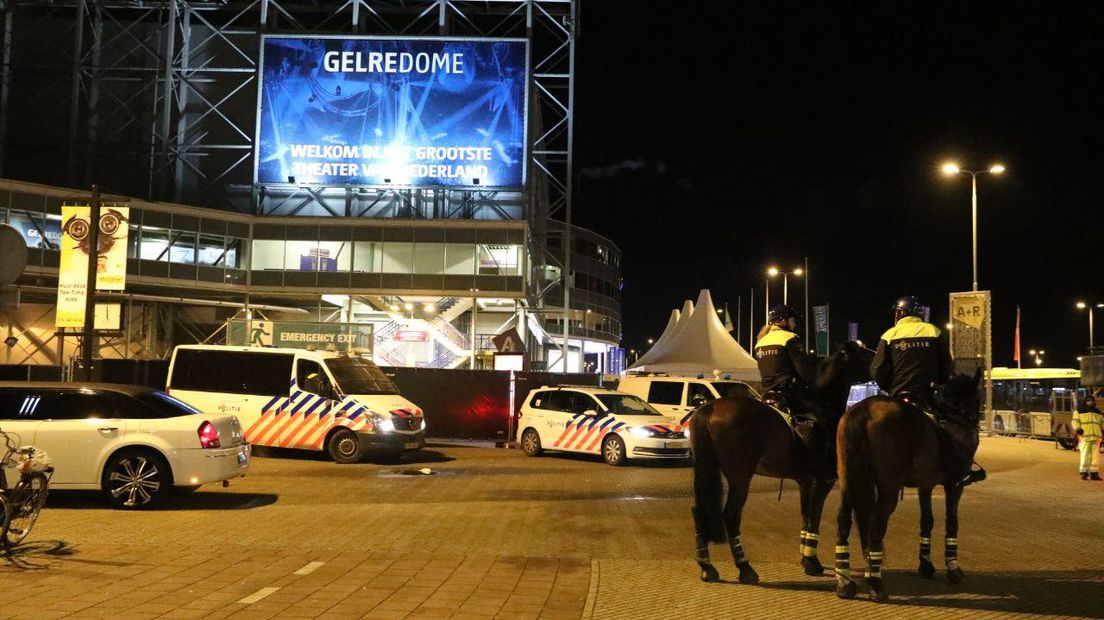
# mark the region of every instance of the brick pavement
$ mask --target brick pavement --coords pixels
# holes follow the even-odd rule
[[[851,617],[1027,617],[1031,614],[1104,617],[1104,562],[1097,544],[1104,538],[1104,485],[1077,481],[1074,455],[1041,442],[996,438],[983,440],[980,455],[992,479],[967,491],[962,508],[961,554],[968,581],[960,587],[913,577],[917,512],[912,492],[894,515],[887,541],[887,586],[894,598],[890,605],[835,599],[831,580],[804,577],[796,563],[798,519],[796,488],[788,481],[782,501],[776,501],[777,481],[755,480],[745,519],[744,543],[764,585],[702,584],[693,565],[688,468],[663,464],[614,469],[582,456],[527,458],[514,451],[453,447],[433,449],[416,467],[429,466],[440,473],[434,476],[405,476],[398,472],[412,464],[342,466],[310,458],[257,458],[250,476],[226,489],[204,489],[152,514],[111,511],[89,494],[54,494],[27,547],[0,565],[0,618],[104,617],[127,618],[445,618],[614,618]],[[736,575],[726,551],[717,546],[713,556],[724,578]],[[822,530],[822,559],[827,561],[835,526],[829,518]],[[941,538],[937,503],[936,549]],[[834,493],[826,514],[834,514]]]

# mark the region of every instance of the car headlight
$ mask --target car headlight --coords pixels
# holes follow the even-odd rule
[[[690,430],[689,428],[685,428],[683,432],[684,437],[689,438],[690,438]]]
[[[644,427],[632,427],[629,431],[633,436],[640,437],[644,438],[653,437],[655,433],[651,430]]]
[[[375,429],[379,432],[391,432],[395,430],[394,421],[389,417],[385,417],[377,414],[373,416],[373,422]]]

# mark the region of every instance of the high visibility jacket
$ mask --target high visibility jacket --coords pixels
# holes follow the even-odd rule
[[[786,392],[804,389],[815,382],[816,357],[807,354],[800,338],[796,334],[778,326],[772,326],[769,331],[758,340],[754,348],[754,354],[758,364],[764,390],[778,390]]]
[[[1104,425],[1104,418],[1099,409],[1095,408],[1084,410],[1084,407],[1080,407],[1072,416],[1072,426],[1075,432],[1079,429],[1084,431],[1082,438],[1086,441],[1099,440],[1102,436],[1102,425]]]
[[[871,365],[871,375],[881,388],[893,396],[905,390],[924,398],[931,396],[931,384],[942,384],[951,375],[953,367],[946,341],[938,328],[914,316],[905,316],[883,334]]]

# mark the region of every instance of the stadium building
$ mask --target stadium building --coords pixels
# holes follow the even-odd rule
[[[15,343],[4,350],[4,363],[66,365],[77,352],[78,333],[54,327],[63,204],[88,204],[92,183],[102,186],[104,205],[129,206],[125,292],[100,293],[99,356],[163,358],[175,343],[234,342],[273,327],[285,344],[324,343],[336,332],[384,365],[444,368],[489,368],[504,342],[521,342],[528,369],[563,370],[565,338],[567,371],[620,372],[620,250],[609,240],[570,222],[576,3],[571,0],[297,2],[285,0],[61,0],[0,3],[3,23],[0,86],[0,220],[17,228],[29,246],[28,268],[0,312]]]

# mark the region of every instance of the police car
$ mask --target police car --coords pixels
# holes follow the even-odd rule
[[[527,456],[539,456],[544,450],[600,454],[607,464],[616,466],[623,465],[629,458],[682,459],[689,457],[688,430],[669,421],[653,407],[637,396],[607,389],[585,386],[538,387],[530,392],[521,408],[518,423],[521,447]]]

